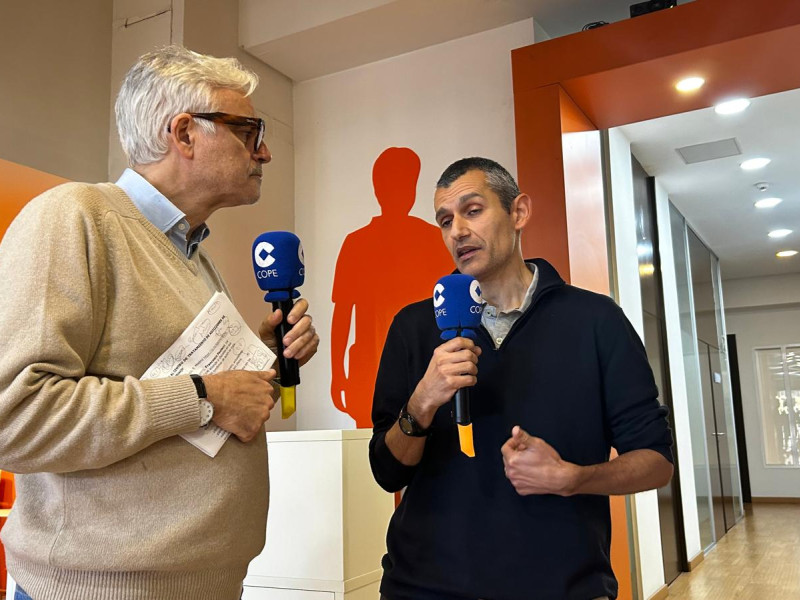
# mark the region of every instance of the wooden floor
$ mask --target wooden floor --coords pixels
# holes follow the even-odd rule
[[[800,504],[756,504],[746,510],[746,516],[736,524],[706,556],[703,562],[692,573],[682,573],[669,588],[669,599],[674,600],[793,600],[800,598]]]

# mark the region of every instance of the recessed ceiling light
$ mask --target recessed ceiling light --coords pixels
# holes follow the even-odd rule
[[[771,231],[767,234],[771,238],[782,238],[792,233],[792,230],[788,229],[778,229]]]
[[[782,258],[790,257],[794,256],[798,254],[798,251],[794,250],[785,250],[776,253],[776,256]]]
[[[754,203],[755,207],[761,209],[772,208],[776,206],[782,202],[782,198],[770,197],[771,198],[766,198],[759,200]]]
[[[726,101],[716,105],[714,110],[717,114],[724,115],[728,115],[738,113],[744,111],[750,104],[750,100],[743,98],[739,98],[727,101]]]
[[[771,162],[771,159],[762,157],[757,158],[749,159],[740,164],[740,167],[744,170],[754,170],[762,168]]]
[[[690,77],[682,80],[677,83],[675,87],[678,91],[683,92],[688,92],[695,91],[702,87],[705,82],[704,78],[698,77]]]

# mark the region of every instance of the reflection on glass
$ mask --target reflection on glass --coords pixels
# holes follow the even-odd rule
[[[759,386],[759,396],[762,414],[764,454],[767,466],[800,466],[798,443],[800,439],[800,365],[798,358],[799,346],[755,349]]]
[[[719,261],[717,255],[711,254],[712,272],[712,280],[716,326],[719,343],[721,383],[725,410],[725,424],[728,434],[723,441],[727,443],[730,462],[727,466],[730,472],[731,493],[734,509],[734,523],[744,516],[744,509],[741,492],[741,482],[738,464],[738,451],[735,430],[733,403],[733,393],[730,374],[726,327],[724,317],[723,297]]]
[[[686,385],[695,484],[695,491],[701,544],[704,549],[708,548],[715,540],[713,531],[709,467],[705,435],[703,405],[698,347],[695,341],[690,279],[690,268],[686,243],[686,228],[683,216],[670,203],[670,215],[681,331],[681,337]],[[704,359],[707,363],[707,355]]]

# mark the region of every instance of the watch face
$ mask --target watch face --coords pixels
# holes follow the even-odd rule
[[[214,406],[207,400],[202,397],[199,401],[200,406],[201,418],[201,427],[206,427],[213,418],[214,414]]]
[[[413,424],[409,420],[408,415],[402,415],[399,419],[399,425],[402,432],[407,435],[413,435],[416,433],[416,429]]]

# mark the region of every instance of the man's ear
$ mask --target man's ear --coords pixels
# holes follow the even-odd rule
[[[510,213],[514,221],[514,226],[516,231],[521,231],[530,219],[532,211],[532,200],[530,196],[524,193],[519,195],[513,200]]]
[[[168,132],[169,145],[185,158],[192,158],[194,153],[194,144],[196,133],[192,117],[186,113],[180,113],[171,120]]]

